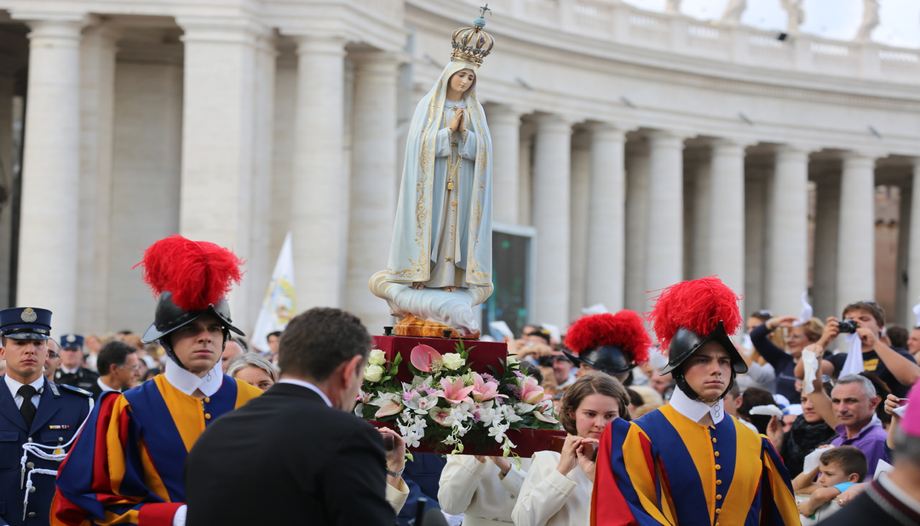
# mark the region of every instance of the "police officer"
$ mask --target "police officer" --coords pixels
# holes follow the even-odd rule
[[[74,387],[52,383],[43,376],[43,369],[48,353],[47,341],[50,337],[52,312],[39,308],[10,308],[0,310],[0,357],[7,362],[7,371],[0,384],[0,525],[26,526],[48,525],[50,504],[54,493],[54,478],[61,461],[74,436],[92,408],[91,394]]]
[[[82,365],[84,357],[83,349],[84,337],[76,334],[67,334],[60,337],[61,357],[62,355],[61,366],[55,374],[55,383],[69,385],[89,391],[96,385],[99,375],[87,369]]]

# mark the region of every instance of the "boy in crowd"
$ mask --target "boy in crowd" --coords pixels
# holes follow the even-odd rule
[[[798,504],[799,512],[805,517],[814,519],[816,512],[834,499],[840,494],[851,486],[862,481],[867,471],[867,463],[865,455],[857,448],[852,446],[838,446],[825,451],[820,457],[818,467],[809,472],[803,472],[793,480],[793,488],[797,494],[811,494],[810,499]],[[817,476],[817,482],[813,482]]]

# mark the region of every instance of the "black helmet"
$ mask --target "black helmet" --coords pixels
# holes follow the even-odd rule
[[[668,352],[668,364],[659,372],[661,376],[672,372],[703,345],[711,340],[720,344],[728,352],[734,374],[745,374],[748,370],[748,366],[727,334],[722,321],[719,321],[717,327],[707,336],[702,336],[686,328],[680,328],[671,340]]]
[[[628,373],[635,365],[632,361],[632,356],[627,355],[621,348],[614,346],[603,346],[583,352],[579,356],[566,349],[563,349],[563,353],[570,358],[575,365],[580,367],[583,364],[612,376],[616,376]]]

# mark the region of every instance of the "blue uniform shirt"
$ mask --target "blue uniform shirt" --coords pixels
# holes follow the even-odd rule
[[[25,467],[26,473],[22,471],[23,444],[29,442],[51,446],[68,444],[90,412],[91,406],[91,395],[71,387],[54,384],[44,379],[36,414],[29,430],[26,425],[4,375],[0,380],[0,525],[21,526],[47,526],[49,522],[49,511],[55,488],[55,478],[52,474],[31,473],[33,489],[28,496],[28,505],[24,512],[23,505],[26,498],[26,484],[31,468],[57,471],[60,462],[42,459],[31,453],[26,456]],[[43,449],[49,455],[55,452],[54,448]],[[30,399],[22,403],[33,403]]]

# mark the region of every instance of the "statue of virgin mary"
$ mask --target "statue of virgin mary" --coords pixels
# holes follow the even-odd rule
[[[477,69],[494,45],[491,36],[482,29],[486,22],[480,16],[471,28],[459,28],[453,35],[453,51],[451,60],[427,95],[419,102],[411,122],[386,277],[386,281],[406,284],[415,289],[430,288],[453,292],[457,288],[490,287],[492,278],[491,239],[492,185],[492,150],[491,137],[483,109],[476,97]]]

